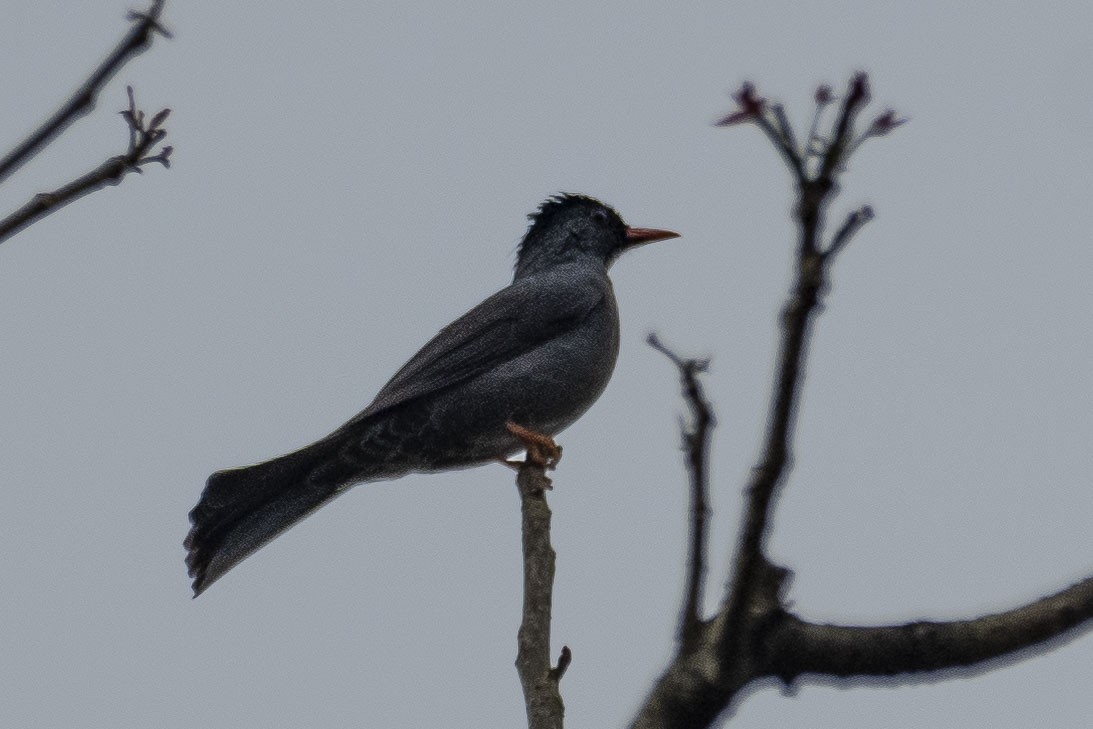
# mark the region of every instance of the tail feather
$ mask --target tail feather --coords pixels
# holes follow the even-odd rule
[[[324,465],[325,448],[316,445],[254,466],[220,471],[211,475],[198,503],[189,515],[192,527],[184,542],[188,555],[186,560],[195,598],[230,569],[278,535],[311,513],[338,494],[346,481],[334,477]]]

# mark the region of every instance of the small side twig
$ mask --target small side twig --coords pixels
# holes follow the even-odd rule
[[[88,194],[109,185],[116,185],[130,172],[140,173],[143,166],[157,163],[169,168],[172,146],[164,146],[157,151],[156,147],[168,133],[162,126],[170,113],[169,109],[160,110],[146,124],[144,113],[136,108],[132,87],[127,87],[129,108],[120,112],[127,124],[129,132],[129,143],[126,153],[110,158],[93,170],[73,181],[51,192],[39,194],[0,222],[0,244],[35,222]]]
[[[75,121],[93,110],[98,93],[123,65],[149,47],[156,32],[170,39],[171,34],[159,24],[159,19],[165,0],[153,0],[148,10],[142,13],[130,12],[127,18],[134,23],[130,30],[110,54],[66,102],[36,130],[0,161],[0,183],[12,174]]]
[[[874,212],[871,206],[865,205],[850,213],[822,255],[825,260],[830,260],[841,251],[859,229],[874,218]]]
[[[559,689],[559,682],[571,660],[571,653],[567,646],[562,650],[557,667],[550,667],[552,593],[555,569],[555,553],[550,542],[551,513],[545,495],[552,485],[544,466],[529,459],[519,467],[516,480],[521,502],[523,559],[524,567],[524,595],[521,625],[518,632],[518,650],[516,665],[524,695],[529,729],[562,729],[564,707]]]
[[[703,622],[702,611],[703,591],[705,583],[709,509],[709,493],[708,460],[710,435],[716,422],[698,376],[708,369],[708,360],[682,359],[663,344],[654,333],[646,338],[649,345],[666,356],[679,370],[685,399],[691,411],[691,423],[682,425],[683,444],[686,452],[690,477],[691,514],[687,581],[678,637],[686,647],[698,638]]]
[[[572,652],[568,646],[563,645],[559,657],[557,665],[549,671],[550,679],[556,682],[560,680],[564,675],[572,660]]]

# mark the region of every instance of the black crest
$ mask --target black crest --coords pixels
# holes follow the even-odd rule
[[[525,238],[529,237],[551,226],[553,222],[560,218],[564,212],[580,208],[586,209],[590,211],[600,209],[623,225],[621,218],[614,209],[602,202],[592,197],[575,193],[562,193],[552,196],[542,203],[537,211],[528,215],[531,224]]]
[[[560,193],[545,200],[537,211],[528,216],[531,223],[517,251],[518,269],[522,260],[544,245],[551,246],[545,241],[557,239],[557,231],[582,219],[593,221],[598,218],[602,220],[602,225],[621,241],[625,234],[626,225],[614,209],[595,198],[575,193]]]

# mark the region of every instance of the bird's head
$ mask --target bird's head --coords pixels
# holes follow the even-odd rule
[[[583,259],[600,263],[606,268],[624,251],[642,244],[677,237],[678,233],[665,230],[629,227],[612,207],[593,198],[581,195],[565,193],[550,198],[541,205],[538,211],[530,215],[531,225],[518,249],[516,267],[516,278],[539,272],[557,264]]]

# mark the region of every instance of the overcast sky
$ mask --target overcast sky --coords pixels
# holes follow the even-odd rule
[[[358,487],[245,562],[193,602],[183,562],[187,516],[211,471],[266,459],[321,437],[359,411],[398,367],[440,327],[506,283],[527,216],[549,193],[573,190],[605,199],[632,225],[671,228],[684,236],[628,254],[612,270],[624,325],[616,376],[595,408],[558,439],[566,448],[551,497],[557,558],[554,637],[575,654],[562,685],[570,727],[622,727],[668,660],[682,585],[686,522],[676,371],[642,341],[653,330],[681,353],[713,358],[707,385],[717,413],[711,602],[717,602],[738,522],[741,486],[757,458],[792,247],[791,180],[757,129],[711,127],[744,79],[785,103],[798,128],[806,126],[817,83],[843,84],[857,68],[870,72],[877,113],[890,105],[911,122],[852,158],[835,213],[868,202],[878,214],[840,258],[812,344],[792,475],[777,507],[770,552],[795,575],[789,598],[806,619],[867,624],[962,618],[1011,607],[1068,585],[1093,569],[1093,379],[1089,312],[1093,303],[1093,5],[1087,2],[390,3],[271,2],[169,3],[163,20],[176,34],[127,66],[103,94],[98,108],[0,190],[5,212],[124,150],[125,83],[148,112],[169,105],[173,162],[78,202],[0,246],[0,725],[36,727],[517,727],[525,718],[514,662],[521,595],[518,502],[511,473],[499,466]],[[1093,637],[1086,634],[1046,654],[972,678],[851,688],[804,681],[792,696],[765,687],[737,705],[732,727],[1002,728],[1085,725],[1093,713]],[[127,2],[16,2],[0,30],[0,145],[6,150],[55,108],[124,33]]]

